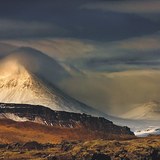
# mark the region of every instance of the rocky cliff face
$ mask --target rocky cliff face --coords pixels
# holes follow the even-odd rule
[[[11,120],[18,121],[29,121],[47,125],[48,126],[55,126],[65,128],[77,128],[82,127],[88,130],[91,130],[97,132],[101,132],[106,134],[129,135],[135,135],[130,130],[128,127],[124,127],[118,126],[112,123],[112,122],[101,117],[94,117],[89,115],[83,114],[75,113],[60,111],[54,111],[46,107],[41,106],[37,106],[25,104],[6,104],[2,103],[4,104],[0,104],[0,118],[13,119]]]

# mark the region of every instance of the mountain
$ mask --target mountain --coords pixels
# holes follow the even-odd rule
[[[31,72],[25,65],[22,65],[21,61],[14,55],[7,57],[0,65],[0,102],[5,103],[12,103],[31,104],[47,106],[54,110],[65,111],[82,113],[86,113],[96,115],[100,115],[102,116],[103,114],[92,108],[70,97],[61,91],[55,86],[42,78],[37,74],[35,72]]]
[[[9,104],[5,103],[1,103],[0,106],[0,118],[3,119],[10,119],[16,121],[23,121],[23,122],[27,121],[34,122],[42,124],[49,126],[55,126],[67,128],[75,128],[79,126],[81,126],[85,127],[94,131],[101,131],[105,133],[106,132],[109,134],[118,134],[135,135],[130,130],[128,127],[124,127],[118,126],[114,124],[112,122],[101,117],[94,117],[90,115],[84,114],[67,112],[63,111],[55,111],[43,106],[39,106],[26,104],[15,104],[11,103]]]
[[[13,55],[8,57],[4,60],[4,61],[0,63],[0,102],[3,103],[29,104],[35,105],[40,105],[48,107],[53,110],[80,113],[85,113],[91,115],[100,117],[104,117],[112,121],[116,124],[122,126],[128,126],[135,132],[139,130],[145,129],[152,125],[153,123],[154,122],[148,124],[148,123],[140,121],[137,122],[137,120],[132,121],[125,119],[118,118],[110,116],[80,102],[67,95],[60,90],[54,85],[45,80],[40,76],[34,72],[32,72],[24,65],[14,56]],[[20,119],[21,118],[11,115],[7,115],[15,120],[16,118],[19,122],[27,119],[25,117]],[[156,124],[157,128],[159,125],[157,127],[157,121]],[[38,106],[37,107],[38,110]]]
[[[59,62],[54,59],[50,57],[44,53],[35,49],[27,47],[19,47],[21,48],[10,49],[10,52],[5,53],[2,57],[3,57],[2,61],[16,61],[27,69],[27,71],[29,71],[44,79],[45,79],[50,82],[55,83],[65,77],[70,77],[70,75],[64,68],[64,67],[59,64]]]
[[[160,120],[160,102],[156,101],[152,101],[144,104],[141,104],[137,106],[133,107],[135,108],[126,113],[122,115],[123,118],[130,119],[145,120]]]
[[[128,120],[110,116],[80,102],[64,93],[53,84],[60,80],[61,78],[70,76],[68,73],[57,61],[41,52],[31,48],[21,47],[22,48],[11,47],[8,51],[6,50],[5,54],[1,57],[0,66],[0,102],[3,103],[29,104],[36,105],[40,105],[48,107],[53,110],[80,113],[85,113],[90,115],[104,117],[112,121],[118,125],[124,126],[128,126],[135,132],[139,130],[146,129],[154,123],[147,123],[143,121],[137,123],[137,120]],[[20,121],[26,120],[26,118],[21,118],[11,115],[7,116],[13,116],[12,118],[16,119]],[[158,128],[157,122],[155,122]]]

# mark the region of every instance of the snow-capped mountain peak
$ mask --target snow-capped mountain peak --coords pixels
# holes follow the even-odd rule
[[[0,102],[3,103],[13,103],[26,104],[41,105],[46,106],[54,110],[73,112],[80,113],[86,113],[94,115],[101,115],[101,113],[94,109],[72,98],[61,91],[56,87],[52,84],[50,84],[45,80],[35,73],[30,71],[21,61],[14,56],[11,56],[3,61],[0,66]]]
[[[11,61],[7,61],[6,63],[4,63],[2,67],[0,67],[1,68],[0,72],[1,70],[0,77],[0,88],[13,88],[17,86],[21,86],[23,88],[28,87],[26,88],[31,87],[32,83],[32,77],[29,73],[25,68],[25,67],[20,64],[15,60]],[[8,69],[8,66],[12,67]]]
[[[22,103],[39,104],[44,104],[44,103],[48,105],[54,100],[54,98],[46,88],[42,82],[33,74],[31,73],[22,65],[16,60],[14,59],[7,59],[3,64],[0,68],[1,72],[0,77],[0,89],[1,87],[0,94],[0,100],[1,102],[16,103]],[[8,65],[9,67],[11,69],[8,69]]]

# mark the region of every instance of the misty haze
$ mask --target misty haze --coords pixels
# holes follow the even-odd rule
[[[63,0],[33,0],[16,0],[12,1],[6,0],[2,0],[0,7],[0,160],[94,160],[160,160],[160,45],[160,1],[156,0],[83,0],[71,0],[67,1]]]

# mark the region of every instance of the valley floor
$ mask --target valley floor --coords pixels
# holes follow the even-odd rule
[[[81,142],[83,141],[62,141],[61,143],[57,144],[49,144],[51,143],[42,144],[34,141],[30,142],[22,143],[0,144],[0,160],[160,160],[160,136],[151,136],[144,138],[140,138],[129,140],[96,140]]]
[[[132,135],[107,134],[105,135],[100,132],[96,131],[89,131],[82,127],[73,128],[53,127],[35,123],[29,122],[17,122],[10,120],[4,119],[0,119],[0,160],[160,160],[160,135],[154,136],[143,137],[139,138]]]

